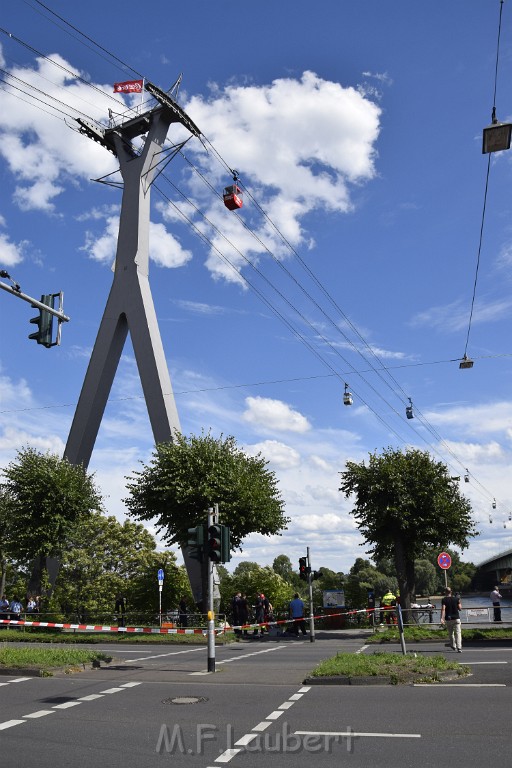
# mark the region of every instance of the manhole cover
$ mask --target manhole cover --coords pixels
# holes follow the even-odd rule
[[[206,697],[184,696],[179,697],[175,697],[163,700],[163,704],[175,704],[182,705],[193,704],[206,701],[209,699]]]

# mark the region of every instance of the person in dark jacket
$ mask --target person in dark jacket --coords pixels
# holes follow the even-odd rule
[[[445,596],[442,600],[441,615],[441,624],[445,624],[448,630],[450,647],[460,653],[462,652],[461,641],[461,622],[460,618],[461,602],[460,597],[453,596],[451,588],[447,587],[445,591]]]

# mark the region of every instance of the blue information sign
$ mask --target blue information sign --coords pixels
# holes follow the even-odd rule
[[[164,579],[164,573],[163,569],[159,569],[158,572],[158,577],[157,575],[158,581],[163,581]]]

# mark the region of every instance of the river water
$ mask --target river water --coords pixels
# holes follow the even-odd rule
[[[462,610],[461,615],[462,624],[469,623],[484,623],[493,622],[494,616],[492,602],[488,596],[483,596],[465,595],[461,597]],[[502,621],[508,623],[512,623],[512,599],[503,597],[500,601],[501,607]],[[440,622],[441,597],[431,598],[432,603],[437,606],[432,618],[434,623]],[[429,616],[420,616],[420,622],[429,622]]]

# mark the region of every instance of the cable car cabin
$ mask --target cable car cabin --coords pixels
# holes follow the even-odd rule
[[[237,184],[233,184],[224,188],[223,197],[224,205],[230,210],[237,210],[243,206],[243,194],[240,188]]]
[[[353,398],[351,392],[347,391],[345,391],[343,395],[343,401],[344,405],[349,406],[353,404]]]

